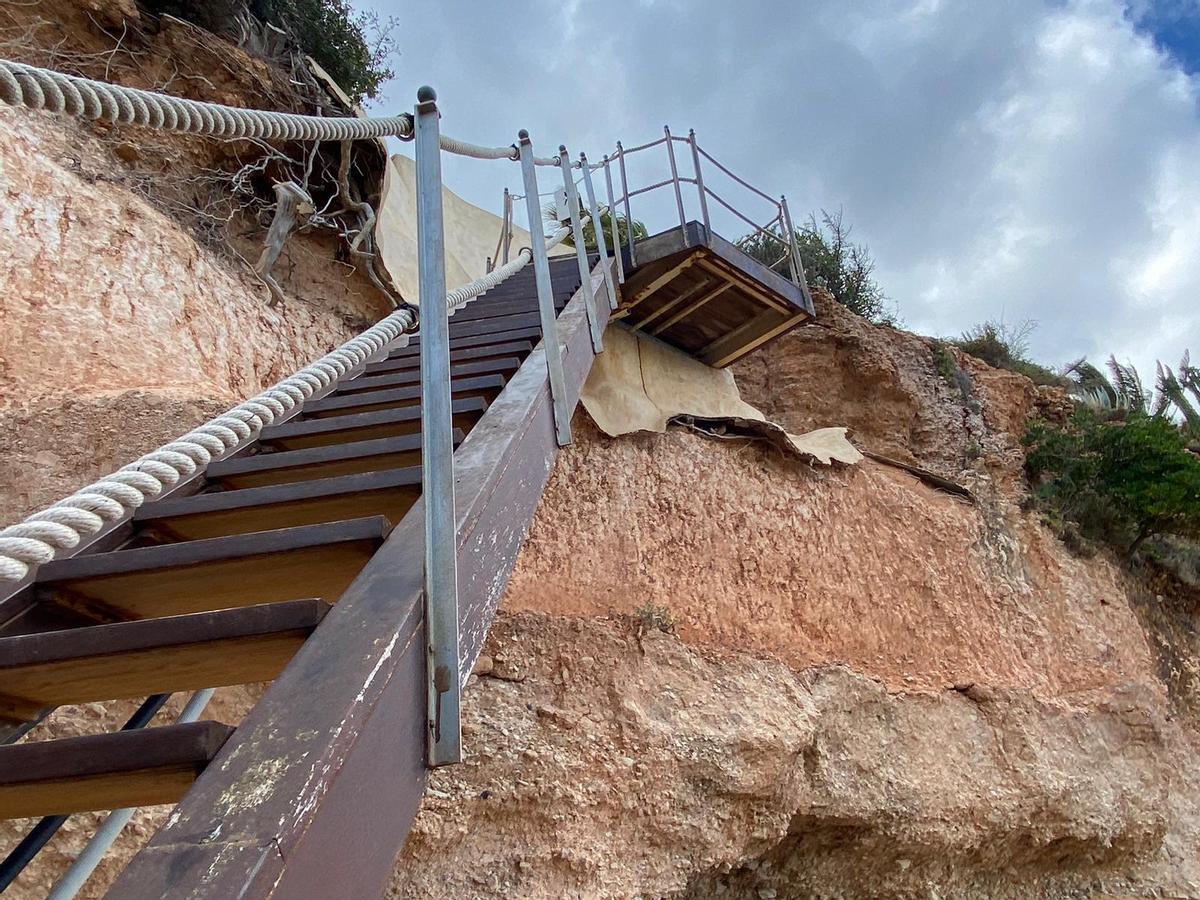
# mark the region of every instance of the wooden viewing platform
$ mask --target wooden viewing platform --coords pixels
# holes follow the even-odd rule
[[[802,278],[799,286],[766,266],[697,221],[634,242],[632,260],[628,249],[623,250],[626,275],[620,307],[614,314],[635,330],[646,333],[682,350],[713,367],[723,368],[815,316],[811,297]]]

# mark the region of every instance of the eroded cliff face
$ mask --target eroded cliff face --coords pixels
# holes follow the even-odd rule
[[[574,444],[560,454],[467,698],[467,766],[439,771],[397,868],[395,897],[1027,897],[1200,896],[1200,781],[1193,764],[1200,743],[1178,679],[1163,683],[1165,653],[1131,577],[1103,558],[1077,559],[1020,504],[1020,433],[1030,414],[1062,414],[1063,397],[959,354],[969,393],[938,374],[933,341],[859,321],[840,309],[740,366],[745,396],[795,430],[850,423],[863,447],[971,484],[976,503],[935,490],[905,471],[873,461],[838,470],[800,465],[761,443],[706,438],[684,430],[611,439],[577,414]],[[1194,656],[1195,619],[1179,625],[1172,665]],[[647,603],[668,609],[678,633],[662,634],[644,612]]]

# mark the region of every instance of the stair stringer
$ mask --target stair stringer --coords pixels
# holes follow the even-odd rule
[[[422,604],[423,503],[418,500],[199,778],[149,844],[133,858],[107,896],[111,898],[310,898],[382,896],[425,789],[425,647]],[[557,448],[544,351],[537,347],[458,449],[455,459],[461,632],[460,676],[465,680],[476,660],[549,475]],[[568,405],[573,410],[594,358],[581,287],[558,318]],[[602,269],[597,265],[590,277],[602,328],[609,316]]]

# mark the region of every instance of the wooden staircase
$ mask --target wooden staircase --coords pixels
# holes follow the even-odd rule
[[[391,853],[360,846],[365,833],[398,850],[424,788],[424,652],[421,623],[420,335],[407,346],[388,349],[288,420],[263,429],[257,439],[208,467],[204,477],[141,507],[115,536],[40,567],[35,581],[0,601],[0,733],[14,740],[55,706],[277,680],[238,728],[207,722],[139,728],[118,733],[0,745],[0,816],[14,818],[180,802],[171,822],[132,863],[110,896],[361,896],[382,886]],[[556,453],[532,266],[458,311],[450,320],[464,668],[469,673]],[[592,360],[576,259],[552,261],[551,272],[572,408]],[[599,268],[591,274],[601,316],[608,312]]]

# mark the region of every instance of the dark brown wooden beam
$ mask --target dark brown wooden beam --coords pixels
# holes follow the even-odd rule
[[[213,722],[199,722],[0,747],[0,818],[17,818],[176,803],[233,732],[233,727]]]

